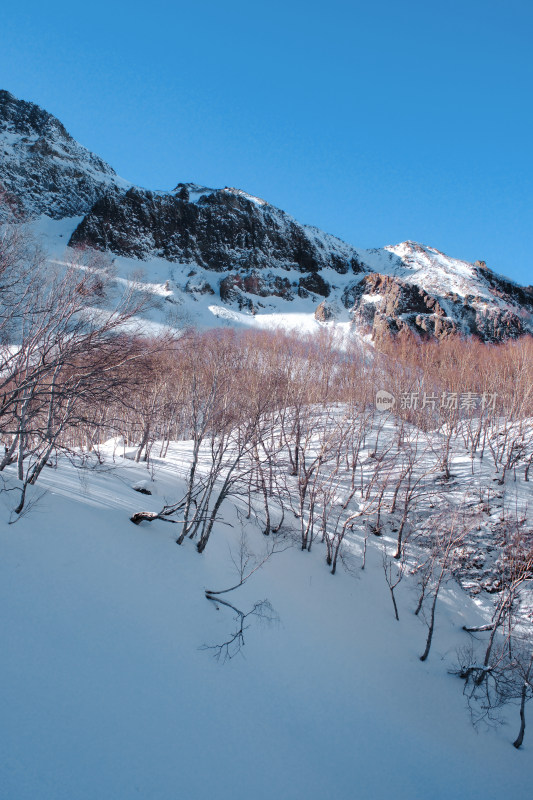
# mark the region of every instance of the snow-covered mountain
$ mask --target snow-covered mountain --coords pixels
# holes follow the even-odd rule
[[[114,170],[105,162],[74,140],[67,132],[59,120],[35,104],[17,99],[7,91],[0,90],[0,182],[5,190],[15,197],[20,203],[23,211],[31,215],[43,213],[53,218],[60,218],[83,214],[89,211],[97,199],[105,192],[126,190],[130,184],[117,176]]]
[[[409,329],[422,335],[441,338],[455,332],[495,342],[533,332],[533,287],[522,287],[490,270],[484,262],[469,263],[449,257],[435,249],[409,241],[376,250],[360,250],[314,227],[304,225],[266,201],[234,188],[215,189],[180,182],[172,192],[155,192],[136,187],[119,178],[110,166],[73,140],[57,119],[33,104],[17,100],[7,92],[0,92],[0,182],[30,216],[43,215],[55,219],[77,218],[61,229],[71,247],[88,246],[111,253],[124,269],[143,265],[148,282],[161,281],[161,293],[190,321],[205,325],[206,318],[264,326],[292,318],[296,328],[306,319],[319,326],[332,320],[375,338]]]

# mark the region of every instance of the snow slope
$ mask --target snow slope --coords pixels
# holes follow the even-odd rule
[[[350,331],[350,315],[343,309],[332,322],[321,322],[314,317],[318,299],[309,300],[297,297],[290,303],[276,296],[263,299],[261,310],[255,314],[224,303],[218,293],[217,276],[207,270],[196,266],[194,280],[190,276],[191,264],[172,263],[158,257],[142,260],[109,254],[108,262],[117,273],[117,281],[123,283],[132,277],[153,297],[154,306],[144,317],[142,324],[146,333],[154,333],[166,326],[177,330],[192,324],[202,330],[220,327],[247,327],[270,330],[290,330],[302,333],[314,333],[323,328],[335,328],[343,339]],[[77,265],[76,252],[66,246],[70,236],[80,221],[80,217],[65,218],[57,221],[43,215],[30,224],[33,232],[42,245],[47,256],[47,263],[53,266]],[[216,294],[203,293],[202,286],[206,283],[217,287]],[[358,337],[354,329],[352,334]]]
[[[261,555],[266,540],[254,525],[238,518],[233,504],[224,504],[224,523],[217,526],[207,549],[201,557],[189,541],[179,549],[174,542],[177,527],[159,522],[134,527],[128,516],[139,509],[158,510],[163,500],[180,496],[189,443],[173,445],[166,460],[155,458],[150,470],[125,458],[121,442],[111,442],[104,463],[84,472],[63,458],[56,470],[46,469],[35,491],[42,499],[15,525],[7,526],[9,495],[1,492],[0,563],[0,613],[3,647],[1,663],[0,797],[10,800],[176,799],[262,800],[397,799],[401,800],[529,798],[532,743],[528,735],[521,753],[510,745],[518,720],[514,709],[510,728],[473,731],[457,679],[449,674],[457,646],[466,643],[461,624],[483,621],[483,609],[454,584],[449,586],[438,609],[435,639],[429,661],[419,662],[427,628],[412,614],[413,588],[408,580],[399,585],[400,622],[395,621],[382,571],[380,549],[371,544],[364,573],[354,553],[353,569],[330,576],[319,544],[310,554],[291,548],[273,556],[245,585],[225,597],[244,611],[267,597],[280,620],[268,627],[251,618],[242,653],[222,664],[204,647],[221,643],[233,629],[232,612],[205,599],[204,589],[223,589],[237,582],[233,563],[243,523],[250,548]],[[142,482],[151,488],[153,496],[139,495],[132,487]]]

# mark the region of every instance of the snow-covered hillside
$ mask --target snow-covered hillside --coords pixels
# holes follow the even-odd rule
[[[450,674],[457,662],[456,651],[470,639],[460,626],[486,622],[492,613],[489,598],[474,600],[451,580],[442,591],[432,652],[424,665],[419,659],[428,629],[414,614],[416,579],[408,574],[396,590],[401,620],[396,622],[383,572],[383,545],[392,552],[393,540],[372,537],[362,570],[362,530],[350,535],[344,567],[332,577],[324,562],[324,547],[318,540],[310,553],[291,545],[290,529],[277,536],[277,551],[240,588],[220,596],[245,613],[266,599],[270,624],[253,614],[245,619],[244,646],[230,660],[215,660],[216,648],[235,633],[235,612],[221,602],[206,600],[205,590],[224,590],[236,584],[244,540],[252,568],[273,546],[246,512],[244,499],[226,502],[209,547],[201,557],[191,542],[176,546],[176,526],[158,522],[133,526],[128,517],[140,509],[158,511],[163,503],[182,495],[191,443],[174,444],[164,459],[154,456],[149,465],[132,463],[133,451],[116,439],[102,448],[102,459],[81,467],[80,459],[61,458],[56,469],[46,469],[35,492],[37,504],[13,526],[8,526],[10,495],[1,493],[0,609],[3,649],[0,670],[2,693],[0,782],[5,800],[93,800],[97,798],[167,800],[185,798],[321,800],[461,798],[495,800],[505,794],[525,800],[530,794],[532,741],[519,753],[510,744],[519,722],[515,707],[502,714],[510,726],[473,731],[458,677]],[[468,485],[468,465],[458,457],[453,464]]]

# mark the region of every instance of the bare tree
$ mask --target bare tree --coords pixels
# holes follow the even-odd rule
[[[516,739],[513,743],[514,747],[518,749],[522,746],[524,738],[526,724],[525,719],[525,707],[527,700],[533,696],[533,651],[530,651],[529,658],[521,653],[515,656],[515,662],[516,668],[522,683],[520,694],[520,705],[519,709],[520,719],[520,726],[518,735]]]
[[[430,517],[432,548],[432,557],[428,574],[433,578],[431,590],[432,595],[427,623],[428,631],[425,649],[419,660],[425,661],[429,655],[435,627],[435,612],[440,591],[446,580],[452,577],[458,550],[463,544],[469,528],[474,524],[472,520],[466,522],[464,513],[460,510],[451,513],[449,509],[446,512]],[[423,590],[424,595],[430,580],[426,580]],[[421,598],[416,614],[423,603],[423,594]]]

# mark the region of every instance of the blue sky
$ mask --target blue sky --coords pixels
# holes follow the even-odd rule
[[[74,137],[107,160],[123,177],[150,188],[170,189],[179,181],[194,181],[210,186],[237,186],[267,199],[304,222],[314,224],[360,247],[372,247],[413,239],[469,260],[484,259],[493,268],[523,283],[532,283],[533,221],[533,5],[525,0],[447,0],[437,5],[416,0],[375,2],[213,1],[70,3],[25,1],[21,6],[3,4],[0,22],[0,86],[57,114]]]

